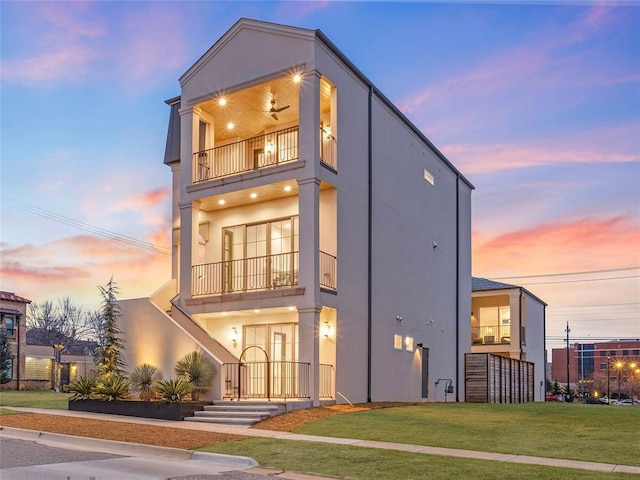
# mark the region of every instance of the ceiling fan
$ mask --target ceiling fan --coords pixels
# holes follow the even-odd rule
[[[273,96],[270,102],[271,106],[270,110],[268,111],[275,120],[279,120],[278,119],[277,113],[279,113],[289,108],[290,108],[290,104],[283,107],[277,108],[276,109],[276,104],[277,104],[275,96]]]

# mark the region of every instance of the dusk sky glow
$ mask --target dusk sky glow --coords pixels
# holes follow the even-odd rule
[[[473,274],[523,286],[547,302],[547,348],[561,347],[567,320],[573,337],[583,341],[618,338],[640,338],[640,3],[630,2],[382,2],[23,2],[1,1],[1,145],[0,288],[38,302],[67,296],[91,309],[99,304],[98,288],[113,274],[124,298],[148,296],[170,279],[171,172],[163,163],[169,108],[163,101],[180,94],[178,78],[242,16],[310,29],[320,29],[449,159],[476,187],[472,195]]]

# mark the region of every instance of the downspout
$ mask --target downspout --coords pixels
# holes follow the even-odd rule
[[[540,401],[546,401],[546,393],[547,387],[546,383],[547,379],[546,365],[547,361],[546,342],[546,304],[543,304],[543,365],[544,389],[541,393]],[[533,367],[535,368],[535,363]],[[535,369],[534,373],[535,375]]]
[[[459,186],[460,176],[458,174],[456,180],[456,297],[456,305],[455,309],[456,321],[456,368],[456,389],[455,387],[456,395],[456,402],[460,402],[459,391],[460,382],[459,379],[460,373],[459,348],[460,350],[459,341],[460,317],[459,313],[460,299],[460,289],[459,285],[460,277],[460,251],[459,238],[460,234],[459,229],[460,222],[459,218],[460,214],[459,201]]]
[[[367,402],[372,402],[372,108],[373,86],[369,85],[368,112],[368,266],[367,270],[368,278],[367,306],[368,310],[367,315]]]
[[[20,349],[21,343],[20,339],[21,329],[20,330],[21,315],[16,315],[16,322],[15,320],[16,328],[17,350],[17,374],[16,378],[17,380],[16,387],[16,391],[20,391],[20,366],[21,368],[20,360],[21,356],[20,355]]]
[[[520,288],[519,292],[519,336],[518,334],[519,341],[519,360],[522,360],[523,355],[523,351],[522,347],[523,343],[522,334],[522,303],[523,293],[522,288]]]

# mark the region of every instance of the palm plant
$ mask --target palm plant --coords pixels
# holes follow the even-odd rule
[[[153,398],[154,394],[153,388],[155,384],[163,379],[162,371],[157,367],[146,363],[136,367],[130,376],[130,383],[133,390],[143,401],[149,401]]]
[[[95,393],[100,399],[108,401],[119,400],[129,398],[129,381],[123,376],[113,374],[106,377],[102,377],[95,387]]]
[[[211,387],[211,385],[218,372],[216,367],[211,360],[200,351],[194,351],[184,356],[176,363],[175,370],[176,374],[189,382],[192,388],[191,395],[191,399],[195,401],[199,399],[200,394],[207,392]]]
[[[179,378],[177,379],[173,379],[161,380],[154,385],[154,392],[162,402],[169,403],[175,403],[183,400],[192,393],[192,389],[191,384],[185,379]]]

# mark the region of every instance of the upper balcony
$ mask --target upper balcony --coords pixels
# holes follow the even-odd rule
[[[300,131],[309,132],[309,125],[300,125],[300,83],[307,81],[299,75],[286,75],[263,83],[228,93],[221,93],[196,105],[197,114],[193,128],[192,180],[194,184],[257,170],[268,169],[275,166],[312,156],[309,151],[301,152]],[[327,79],[321,78],[319,88],[319,117],[312,128],[320,129],[317,143],[321,162],[333,170],[337,169],[336,139],[331,126],[336,121],[335,89]]]

